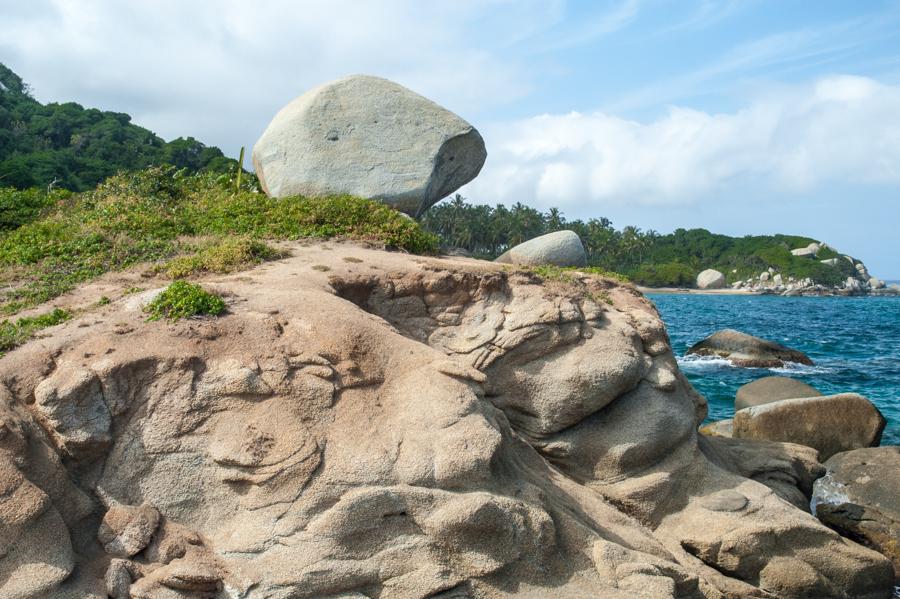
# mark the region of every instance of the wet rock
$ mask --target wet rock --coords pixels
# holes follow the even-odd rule
[[[813,364],[812,360],[804,353],[787,347],[783,345],[731,329],[726,329],[715,333],[695,344],[687,350],[687,354],[724,357],[737,366],[770,368],[783,366],[785,362],[791,362],[809,365]]]

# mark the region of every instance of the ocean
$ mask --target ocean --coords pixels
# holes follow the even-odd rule
[[[792,297],[735,295],[664,294],[647,294],[656,305],[667,327],[680,367],[692,383],[709,401],[709,421],[733,417],[734,394],[741,385],[761,377],[775,374],[795,377],[811,385],[824,394],[855,392],[864,395],[878,407],[888,422],[882,438],[882,445],[900,444],[900,297]],[[814,366],[792,365],[782,368],[736,368],[723,359],[683,355],[691,345],[716,331],[725,328],[732,328],[804,351],[815,362]]]

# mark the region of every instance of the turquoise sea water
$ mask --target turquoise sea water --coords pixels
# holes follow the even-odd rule
[[[876,404],[888,421],[881,444],[900,444],[900,297],[798,297],[676,294],[648,294],[665,321],[680,366],[692,383],[709,401],[709,421],[733,417],[733,398],[738,387],[755,379],[774,374],[786,375],[801,379],[824,393],[857,392],[867,397]],[[776,341],[805,352],[815,361],[815,366],[792,365],[785,368],[766,369],[733,367],[726,360],[683,355],[689,346],[712,333],[723,328],[731,328]]]

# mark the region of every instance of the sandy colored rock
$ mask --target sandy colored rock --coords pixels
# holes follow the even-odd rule
[[[814,448],[819,452],[819,461],[825,461],[838,452],[878,445],[886,422],[879,410],[865,397],[853,392],[835,395],[784,400],[743,409],[734,413],[733,436],[737,438],[767,440],[801,444]]]
[[[687,350],[687,354],[722,357],[727,359],[737,366],[767,368],[784,366],[787,361],[807,365],[813,365],[812,361],[807,355],[800,351],[791,349],[783,345],[731,329],[725,329],[715,333],[695,344]]]
[[[439,597],[502,599],[515,596],[573,598],[887,597],[893,574],[889,559],[845,539],[790,502],[802,496],[812,472],[805,450],[697,435],[707,405],[679,370],[658,313],[631,285],[578,273],[562,282],[476,260],[417,257],[336,243],[294,244],[291,257],[236,274],[202,278],[203,286],[226,296],[229,312],[220,318],[150,323],[125,297],[74,319],[0,358],[0,469],[0,538],[10,550],[0,556],[0,596],[97,598],[128,593],[133,599]],[[110,558],[96,538],[104,518],[115,540],[139,521],[130,559]],[[110,425],[94,428],[89,414],[101,413],[97,401],[106,406]],[[160,514],[154,527],[147,506]],[[47,401],[32,401],[38,387]]]
[[[845,536],[881,552],[893,561],[896,578],[900,581],[900,446],[887,446],[883,447],[858,449],[836,454],[826,462],[827,474],[815,482],[812,500],[816,514],[819,519]]]
[[[347,194],[380,200],[408,214],[417,215],[477,176],[487,156],[484,141],[478,131],[460,117],[402,86],[385,79],[364,75],[353,75],[316,87],[292,101],[278,112],[253,148],[252,159],[263,190],[272,197],[299,195],[314,196]]]
[[[786,399],[821,396],[820,392],[813,387],[799,380],[788,377],[778,376],[768,376],[753,381],[738,388],[735,397],[735,410],[740,410],[744,408],[769,403]]]
[[[586,253],[582,242],[576,232],[565,230],[546,234],[526,241],[510,249],[497,258],[495,262],[527,266],[551,265],[563,267],[582,266],[586,265]]]
[[[718,436],[731,438],[733,435],[733,419],[722,419],[724,420],[714,421],[703,425],[699,428],[699,432],[705,435],[712,436]]]
[[[698,274],[696,280],[696,285],[698,289],[720,289],[725,287],[726,281],[724,274],[719,271],[712,269],[706,269]]]
[[[158,511],[150,505],[132,506],[114,504],[107,511],[100,525],[97,536],[107,554],[119,557],[131,557],[144,549],[148,545],[159,523],[160,516]]]

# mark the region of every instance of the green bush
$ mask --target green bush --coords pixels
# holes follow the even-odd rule
[[[42,329],[59,324],[68,320],[73,316],[66,310],[57,308],[52,311],[38,316],[20,318],[15,321],[7,320],[0,322],[0,355],[20,345],[29,339],[33,334]]]
[[[270,198],[256,191],[256,179],[247,174],[238,192],[231,175],[191,174],[168,167],[155,167],[137,172],[120,174],[108,179],[95,190],[59,200],[40,217],[0,235],[0,276],[19,282],[0,299],[0,310],[8,314],[47,301],[102,273],[148,262],[167,262],[161,269],[176,277],[202,271],[222,272],[280,255],[261,243],[265,239],[283,239],[347,237],[415,253],[436,252],[438,238],[422,229],[416,222],[381,203],[348,196],[317,198]],[[197,244],[195,238],[206,238],[209,245]]]
[[[686,265],[676,262],[668,262],[661,264],[643,264],[629,276],[638,284],[651,287],[682,287],[694,285],[696,275],[694,269]]]
[[[154,321],[164,318],[174,321],[184,318],[202,315],[218,316],[224,312],[226,308],[222,298],[205,290],[201,286],[181,280],[174,282],[153,299],[144,309],[149,315],[148,320]]]

